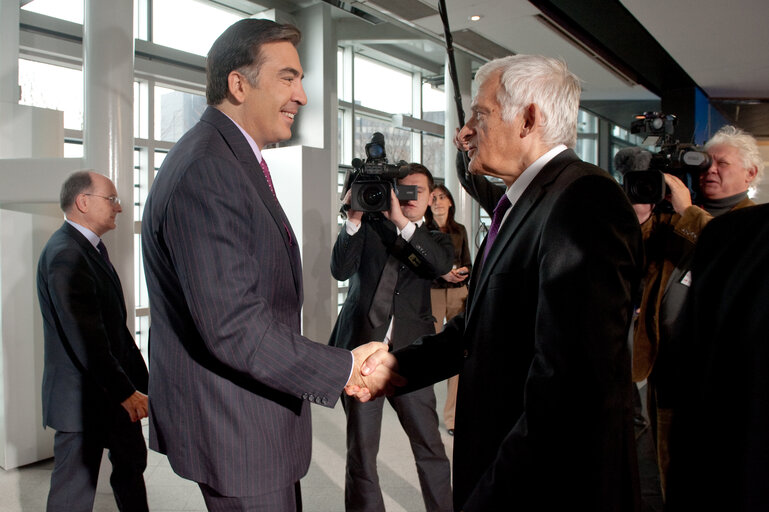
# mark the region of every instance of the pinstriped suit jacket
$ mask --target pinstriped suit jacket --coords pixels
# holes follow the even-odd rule
[[[270,190],[252,150],[235,124],[216,108],[208,107],[198,124],[179,140],[164,161],[150,191],[143,218],[142,243],[151,310],[150,355],[150,447],[167,455],[174,470],[183,477],[207,484],[226,496],[254,496],[293,484],[307,472],[311,454],[310,401],[333,407],[350,373],[351,353],[313,342],[299,335],[302,292],[300,255],[288,220]]]

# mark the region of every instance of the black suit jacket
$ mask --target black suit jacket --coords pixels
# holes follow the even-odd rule
[[[603,170],[580,161],[570,149],[552,159],[534,179],[507,217],[486,260],[474,266],[466,310],[436,335],[424,337],[411,346],[396,353],[402,374],[408,378],[410,387],[425,385],[460,372],[454,453],[454,485],[455,509],[469,511],[504,510],[551,510],[632,511],[637,505],[637,471],[631,409],[630,357],[627,342],[633,295],[641,271],[641,237],[637,219],[621,188]]]
[[[301,262],[295,236],[285,214],[271,192],[252,149],[236,125],[220,111],[209,106],[198,124],[180,139],[163,162],[149,194],[142,223],[142,243],[151,310],[150,353],[150,448],[167,454],[172,467],[181,476],[208,485],[227,496],[253,496],[292,485],[307,472],[311,454],[310,402],[333,407],[350,375],[352,354],[314,342],[300,335],[302,298]]]
[[[126,311],[122,288],[117,274],[87,239],[75,228],[66,222],[51,237],[42,251],[38,265],[37,286],[44,327],[45,358],[42,390],[43,424],[58,431],[79,432],[95,427],[108,427],[113,420],[130,421],[128,414],[120,404],[137,390],[147,392],[147,369],[143,359],[126,324]]]
[[[396,233],[395,226],[388,220],[363,221],[359,230],[354,236],[349,235],[343,225],[333,249],[331,261],[331,274],[338,280],[349,280],[348,294],[330,338],[330,345],[351,349],[373,340],[382,340],[389,325],[389,320],[381,325],[372,325],[368,317],[379,280],[390,253],[400,260],[395,292],[392,298],[392,311],[394,319],[391,343],[394,348],[405,347],[421,335],[434,333],[434,320],[431,307],[430,288],[433,279],[448,272],[453,265],[453,245],[449,236],[438,231],[431,231],[423,224],[417,227],[409,243]]]
[[[670,448],[670,471],[668,481],[666,511],[769,511],[769,369],[768,317],[769,290],[769,205],[759,205],[730,212],[712,220],[704,229],[697,243],[692,266],[692,282],[684,318],[679,324],[683,329],[673,338],[680,343],[671,347],[676,375]]]

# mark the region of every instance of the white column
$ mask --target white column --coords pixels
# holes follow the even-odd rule
[[[456,148],[453,143],[454,136],[459,124],[453,84],[449,72],[449,60],[447,55],[444,70],[446,110],[444,126],[445,144],[445,184],[455,198],[455,220],[467,228],[470,244],[471,254],[475,252],[474,238],[478,216],[473,215],[474,205],[472,199],[462,188],[457,177],[455,164],[456,160]],[[470,56],[455,50],[455,60],[465,119],[469,116],[469,108],[471,104],[471,97],[472,73]]]
[[[127,324],[132,333],[135,329],[134,291],[133,146],[133,72],[134,68],[133,3],[125,0],[85,0],[83,40],[84,110],[84,161],[86,166],[104,174],[113,180],[123,204],[123,213],[118,216],[117,228],[105,237],[112,261],[121,279],[128,315]]]
[[[19,0],[0,0],[0,102],[17,103],[19,99],[18,72],[18,64],[19,50],[18,46],[19,36],[19,13],[20,7]]]

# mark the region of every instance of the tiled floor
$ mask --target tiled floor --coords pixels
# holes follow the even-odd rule
[[[341,404],[335,408],[313,407],[313,458],[308,474],[302,481],[304,512],[339,512],[344,510],[343,501],[345,445],[345,422]],[[406,437],[391,407],[385,406],[379,458],[379,474],[387,512],[412,512],[424,510],[413,457]],[[145,474],[150,508],[153,512],[174,511],[206,511],[197,485],[179,477],[172,471],[165,457],[150,450]],[[44,510],[53,463],[52,459],[9,471],[0,470],[0,512],[39,512]],[[104,456],[94,509],[98,512],[111,512],[117,510],[109,483],[109,462]],[[438,407],[441,412],[445,398],[445,382],[435,385]],[[441,432],[449,459],[452,452],[453,438],[442,428]]]

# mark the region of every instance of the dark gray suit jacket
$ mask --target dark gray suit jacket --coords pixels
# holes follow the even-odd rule
[[[431,231],[424,224],[416,229],[409,243],[396,234],[395,227],[389,220],[364,221],[355,235],[349,235],[343,225],[334,247],[331,260],[331,274],[338,280],[349,280],[349,291],[330,338],[330,345],[351,349],[373,340],[382,341],[389,325],[389,320],[381,325],[372,325],[368,317],[379,281],[389,255],[394,254],[400,261],[395,292],[391,298],[394,321],[391,343],[394,348],[404,348],[421,335],[434,333],[434,320],[431,307],[430,290],[432,280],[446,273],[451,269],[453,261],[453,245],[449,236],[438,231]]]
[[[42,390],[43,424],[63,432],[80,432],[96,427],[108,428],[113,421],[130,421],[128,414],[120,404],[137,390],[147,392],[147,369],[143,359],[126,324],[126,311],[122,288],[118,276],[94,247],[76,228],[66,222],[51,237],[42,251],[38,264],[37,287],[44,328],[45,358]]]
[[[198,124],[179,140],[164,161],[150,192],[143,217],[142,240],[152,319],[150,338],[150,447],[167,455],[173,468],[179,475],[208,485],[227,496],[253,496],[294,484],[307,472],[311,453],[310,402],[333,407],[349,376],[352,358],[349,352],[316,343],[300,335],[302,288],[300,254],[288,220],[271,192],[251,147],[236,125],[218,110],[209,106]]]
[[[454,453],[454,507],[468,512],[492,510],[551,510],[632,511],[637,504],[637,475],[631,401],[630,356],[626,340],[631,317],[632,297],[641,272],[641,236],[637,219],[621,188],[603,170],[580,161],[570,149],[556,156],[538,174],[509,214],[485,262],[475,262],[465,314],[457,315],[439,334],[424,337],[396,354],[402,374],[409,379],[409,387],[427,385],[460,372]]]

